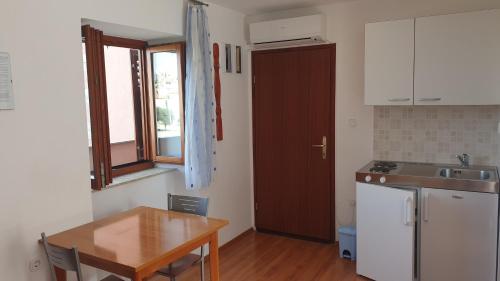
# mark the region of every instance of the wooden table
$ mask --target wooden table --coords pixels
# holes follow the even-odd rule
[[[48,237],[49,244],[68,249],[77,246],[81,263],[138,281],[142,281],[154,274],[157,270],[182,257],[209,242],[210,255],[209,253],[211,281],[219,281],[218,230],[228,224],[227,220],[216,219],[146,207],[139,207],[134,209],[77,227]],[[66,271],[56,268],[58,281],[66,281]]]

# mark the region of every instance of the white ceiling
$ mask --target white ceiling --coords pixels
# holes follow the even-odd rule
[[[252,15],[261,14],[291,9],[308,7],[316,5],[338,2],[347,1],[345,0],[209,0],[209,2],[225,7],[235,10],[239,11],[247,15]]]

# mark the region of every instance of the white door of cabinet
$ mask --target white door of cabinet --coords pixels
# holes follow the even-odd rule
[[[483,105],[500,104],[500,10],[485,11],[439,16],[417,18],[415,25],[415,105]]]
[[[497,242],[498,204],[498,195],[494,194],[432,189],[423,189],[421,204],[421,276],[420,281],[441,281],[445,280],[462,281],[480,280],[485,281],[495,281],[496,271]]]
[[[414,19],[387,22],[371,23],[365,25],[365,104],[370,105],[413,105],[413,99],[414,44]]]
[[[416,191],[406,190],[362,183],[357,183],[356,187],[357,213],[357,273],[374,280],[383,281],[414,281],[415,233],[415,213]]]

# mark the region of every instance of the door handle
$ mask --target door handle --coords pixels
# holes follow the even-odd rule
[[[327,140],[326,136],[323,136],[322,139],[322,144],[318,145],[312,145],[313,148],[321,148],[322,150],[322,158],[325,159],[326,159],[327,153]]]
[[[423,198],[423,204],[422,217],[424,222],[428,222],[429,220],[429,193],[425,192]]]
[[[407,197],[405,201],[404,212],[404,225],[410,226],[413,222],[413,201],[411,197]]]

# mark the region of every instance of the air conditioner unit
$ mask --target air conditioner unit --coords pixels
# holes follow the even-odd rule
[[[256,48],[268,48],[301,45],[322,43],[325,42],[326,26],[324,15],[313,15],[307,16],[254,23],[250,23],[250,40],[252,45]]]

